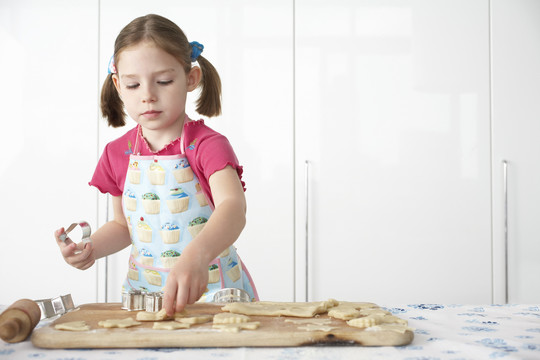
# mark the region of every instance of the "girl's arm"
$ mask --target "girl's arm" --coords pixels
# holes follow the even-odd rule
[[[68,237],[65,242],[62,242],[59,237],[65,230],[61,228],[55,231],[55,235],[57,243],[60,248],[62,255],[67,263],[79,269],[84,270],[92,266],[96,259],[106,256],[121,250],[128,246],[131,242],[127,225],[122,208],[122,196],[117,196],[112,198],[114,216],[113,220],[108,222],[100,228],[91,236],[92,242],[85,244],[82,243],[76,244]]]
[[[94,233],[91,237],[94,248],[94,254],[96,259],[98,259],[117,252],[125,248],[131,244],[131,240],[128,229],[126,219],[123,212],[122,205],[122,196],[112,197],[113,211],[113,219],[105,224]]]
[[[215,205],[215,210],[203,229],[196,238],[189,243],[168,276],[164,290],[164,300],[163,305],[169,315],[183,310],[186,304],[196,302],[204,292],[208,283],[208,266],[220,253],[235,242],[243,229],[245,225],[246,202],[243,188],[237,173],[231,166],[228,166],[210,176],[209,182]]]

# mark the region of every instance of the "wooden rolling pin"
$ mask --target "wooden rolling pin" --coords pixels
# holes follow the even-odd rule
[[[25,340],[30,334],[40,320],[41,315],[41,311],[38,305],[34,301],[27,299],[22,299],[17,301],[7,308],[0,316],[0,338],[5,341],[11,343],[19,342]]]

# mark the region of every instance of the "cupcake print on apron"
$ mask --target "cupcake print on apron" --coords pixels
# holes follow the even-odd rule
[[[149,292],[162,291],[170,270],[181,257],[183,249],[201,232],[212,214],[212,210],[206,197],[202,191],[197,177],[193,172],[183,150],[183,141],[180,141],[180,155],[160,156],[155,155],[145,156],[137,155],[138,137],[131,156],[123,192],[123,206],[132,242],[132,249],[128,265],[128,272],[124,285],[124,290],[136,289]],[[239,288],[247,291],[253,301],[258,298],[252,280],[236,252],[235,246],[231,246],[221,253],[209,266],[209,280],[207,289],[199,301],[212,301],[214,293],[223,288]]]

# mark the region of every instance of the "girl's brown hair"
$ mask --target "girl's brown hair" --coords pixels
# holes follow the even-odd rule
[[[183,66],[187,75],[191,68],[191,45],[182,30],[173,22],[159,15],[150,14],[135,19],[123,28],[115,42],[114,55],[114,63],[118,64],[119,55],[126,47],[135,45],[146,40],[152,41],[159,47],[176,58]],[[196,103],[196,110],[199,114],[211,117],[219,115],[221,111],[221,83],[219,75],[213,65],[201,55],[197,58],[202,74],[202,78],[198,86],[202,89]],[[113,83],[112,74],[109,74],[103,85],[101,95],[101,109],[103,117],[107,119],[109,126],[120,127],[125,125],[125,114],[122,101]]]

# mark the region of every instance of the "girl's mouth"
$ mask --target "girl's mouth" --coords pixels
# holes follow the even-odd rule
[[[147,117],[145,118],[150,118],[150,119],[158,117],[161,113],[161,111],[151,110],[150,110],[143,113],[142,112],[142,116]]]

